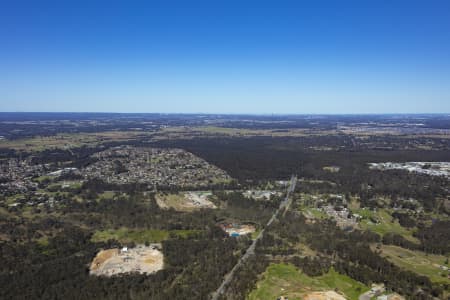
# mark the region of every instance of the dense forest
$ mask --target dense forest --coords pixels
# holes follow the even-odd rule
[[[120,197],[99,202],[80,203],[70,200],[61,212],[63,217],[43,217],[32,221],[11,219],[2,221],[2,232],[7,234],[11,242],[0,242],[0,251],[3,261],[0,277],[2,288],[0,298],[65,299],[118,299],[149,299],[209,299],[209,294],[219,285],[223,275],[232,268],[241,252],[249,243],[249,239],[244,236],[239,239],[229,238],[216,224],[217,215],[207,209],[192,213],[178,213],[174,211],[159,209],[151,196],[137,195],[127,199]],[[197,229],[197,233],[184,238],[173,236],[162,243],[165,269],[153,275],[131,275],[108,278],[89,276],[87,267],[98,249],[123,246],[117,241],[92,242],[92,229],[111,228],[119,228],[124,226],[128,228],[176,230],[185,229]],[[44,245],[35,241],[43,234],[52,235]],[[264,217],[264,209],[253,209],[252,213],[256,216],[260,211]],[[71,224],[82,222],[84,229]]]

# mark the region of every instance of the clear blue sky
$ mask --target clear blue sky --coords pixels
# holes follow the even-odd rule
[[[407,113],[450,112],[450,1],[341,0],[281,1],[169,1],[23,1],[17,0],[0,2],[0,111],[59,111],[233,113]]]

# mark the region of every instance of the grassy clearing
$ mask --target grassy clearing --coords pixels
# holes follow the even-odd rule
[[[113,191],[106,191],[100,194],[99,195],[99,199],[103,200],[106,199],[113,199],[113,198],[115,194],[115,192]]]
[[[450,265],[445,265],[446,257],[441,255],[433,255],[418,251],[414,251],[391,245],[382,245],[382,251],[381,255],[396,265],[407,270],[429,277],[431,281],[439,283],[445,283],[450,284],[450,279],[446,276],[450,274],[449,271],[440,270],[440,266],[450,267]]]
[[[324,212],[316,208],[307,206],[308,205],[299,205],[298,207],[299,211],[303,212],[307,217],[312,217],[316,219],[326,219],[330,217]]]
[[[315,208],[310,208],[305,211],[309,212],[312,215],[317,219],[325,219],[330,217],[325,213],[322,211]]]
[[[38,244],[39,245],[44,248],[48,246],[49,244],[48,237],[46,236],[44,236],[36,240],[36,241]]]
[[[393,219],[388,210],[384,209],[380,209],[375,212],[368,209],[359,209],[357,210],[353,210],[354,213],[361,215],[363,219],[361,220],[360,225],[361,229],[366,230],[370,230],[381,235],[382,236],[387,233],[393,233],[401,235],[405,238],[413,242],[420,243],[413,235],[415,229],[409,229],[401,226],[398,221]],[[378,224],[372,221],[374,220],[378,220]]]
[[[6,197],[6,201],[4,202],[8,205],[12,205],[10,204],[16,203],[17,200],[21,198],[22,198],[26,197],[22,194],[14,194],[16,195],[8,196]]]
[[[73,189],[71,190],[79,189],[82,187],[82,183],[79,181],[60,181],[56,182],[48,184],[45,190],[42,191],[46,192],[55,193],[55,192],[62,191],[66,189]]]
[[[61,187],[64,185],[67,186],[64,188],[76,189],[80,189],[82,186],[82,182],[80,181],[60,181]]]
[[[40,176],[33,179],[35,181],[40,183],[44,181],[45,180],[49,180],[50,182],[53,178],[54,180],[54,177],[46,175],[42,175],[44,176]]]
[[[280,296],[286,296],[290,299],[301,299],[303,294],[313,291],[321,291],[338,289],[340,293],[349,299],[357,299],[360,294],[370,289],[363,284],[354,280],[347,276],[338,273],[332,269],[326,274],[316,277],[310,277],[298,270],[295,266],[288,264],[271,264],[267,269],[262,280],[257,283],[257,288],[251,292],[247,298],[250,300],[270,300],[275,299]]]
[[[253,239],[256,239],[261,231],[261,229],[256,229],[254,233],[253,231],[251,234],[251,238]]]
[[[186,200],[184,193],[171,193],[169,194],[160,194],[156,195],[156,199],[158,204],[161,208],[167,208],[171,207],[175,209],[176,210],[181,210],[185,209],[183,204],[187,201]]]
[[[198,230],[175,230],[169,231],[165,230],[147,229],[137,230],[125,228],[121,228],[116,230],[112,229],[108,230],[98,231],[95,232],[91,239],[94,242],[107,241],[112,239],[117,240],[122,243],[128,243],[133,242],[141,244],[147,242],[160,242],[169,238],[171,234],[176,236],[185,238],[189,236],[199,232]]]
[[[227,179],[217,178],[212,178],[212,184],[218,185],[221,184],[228,184],[232,182],[233,180],[231,178]]]

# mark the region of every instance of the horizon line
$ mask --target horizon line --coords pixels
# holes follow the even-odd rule
[[[412,113],[404,112],[382,112],[374,113],[360,112],[338,113],[252,113],[238,112],[234,113],[226,112],[222,113],[212,112],[118,112],[96,111],[0,111],[0,114],[69,114],[125,114],[136,115],[140,114],[145,115],[191,115],[232,115],[237,116],[241,115],[258,116],[318,116],[347,115],[450,115],[450,112],[416,112]]]

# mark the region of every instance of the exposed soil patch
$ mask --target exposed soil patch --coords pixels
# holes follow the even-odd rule
[[[305,295],[303,299],[306,300],[346,300],[346,298],[334,291],[327,291],[323,292],[312,292]]]
[[[212,195],[211,192],[194,191],[196,192],[188,192],[173,194],[160,194],[156,196],[156,201],[160,208],[164,209],[173,208],[178,211],[191,211],[203,208],[208,208],[213,209],[218,208],[207,198]]]
[[[100,251],[91,263],[90,270],[90,275],[105,276],[110,276],[125,273],[131,273],[133,272],[150,274],[162,269],[163,267],[163,253],[158,249],[159,245],[146,246],[140,245],[135,248],[127,249],[129,248],[117,249],[117,248]]]

